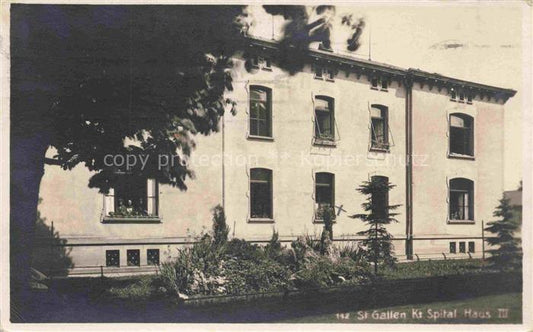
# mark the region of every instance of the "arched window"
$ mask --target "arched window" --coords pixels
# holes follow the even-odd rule
[[[261,86],[250,86],[250,136],[268,137],[272,137],[272,98],[271,89]]]
[[[333,209],[335,205],[335,177],[333,173],[320,172],[315,174],[315,209],[316,213],[315,218],[317,220],[323,220],[323,213],[326,208]]]
[[[250,215],[252,219],[273,219],[272,206],[272,171],[264,168],[252,168],[250,172]]]
[[[463,178],[455,178],[450,180],[449,185],[449,220],[474,220],[474,184],[471,180]]]
[[[378,150],[389,150],[389,140],[388,117],[388,110],[387,106],[373,104],[370,109],[371,115],[371,148]]]
[[[465,114],[455,113],[450,115],[449,124],[449,143],[450,155],[469,156],[474,156],[474,135],[473,128],[474,122],[472,117]]]
[[[335,141],[335,131],[334,108],[334,102],[333,98],[328,97],[324,96],[315,96],[315,138],[324,141]]]

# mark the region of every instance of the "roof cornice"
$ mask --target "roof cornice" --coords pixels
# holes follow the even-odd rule
[[[497,101],[502,100],[505,102],[516,94],[516,90],[482,84],[475,82],[458,79],[434,73],[430,73],[419,69],[411,68],[406,69],[388,64],[362,59],[358,59],[348,55],[313,49],[309,49],[308,54],[310,61],[322,62],[328,64],[336,65],[339,69],[344,70],[348,73],[355,73],[358,79],[360,75],[371,76],[383,76],[393,79],[418,83],[422,86],[427,85],[431,88],[436,85],[439,89],[439,92],[441,88],[461,90],[483,97],[493,98]],[[273,40],[267,40],[255,37],[246,37],[250,47],[256,48],[257,47],[264,51],[275,53],[278,49],[278,43]]]

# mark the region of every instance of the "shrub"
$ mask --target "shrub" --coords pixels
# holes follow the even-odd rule
[[[289,279],[291,272],[287,267],[271,259],[265,259],[258,262],[247,260],[230,259],[224,263],[224,275],[228,281],[226,285],[226,293],[235,295],[242,294],[259,292],[280,291],[286,290],[290,287],[290,283]]]
[[[333,285],[346,283],[353,284],[362,283],[368,279],[367,269],[360,266],[352,260],[348,258],[342,258],[335,262],[325,255],[308,259],[298,271],[293,276],[295,286],[299,289],[311,289],[328,287]]]
[[[224,256],[224,248],[213,245],[212,239],[209,235],[205,235],[201,240],[189,248],[183,248],[178,250],[178,254],[174,262],[163,263],[161,267],[161,277],[164,283],[171,289],[178,293],[191,295],[196,293],[208,295],[220,292],[219,288],[224,281],[216,278],[220,273],[219,272]]]
[[[264,252],[257,244],[253,244],[241,239],[233,239],[227,243],[225,247],[225,252],[226,256],[237,259],[246,260],[259,261],[266,257]]]

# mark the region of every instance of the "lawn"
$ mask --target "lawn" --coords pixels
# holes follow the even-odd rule
[[[493,295],[459,300],[428,303],[419,305],[407,305],[387,307],[371,310],[361,310],[309,316],[281,320],[277,323],[372,323],[391,324],[396,323],[407,324],[519,324],[522,320],[522,293],[507,293],[505,294]],[[499,309],[508,309],[508,318],[499,317]],[[506,315],[502,310],[500,316]]]

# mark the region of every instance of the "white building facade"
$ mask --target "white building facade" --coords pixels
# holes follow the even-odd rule
[[[207,137],[197,137],[197,147],[190,162],[197,178],[188,182],[188,190],[184,192],[148,179],[126,180],[106,196],[87,186],[91,173],[81,165],[68,172],[47,165],[41,187],[40,213],[66,243],[60,244],[67,249],[74,265],[68,269],[71,275],[91,273],[134,273],[154,270],[153,266],[173,256],[178,248],[195,241],[197,237],[212,227],[212,207],[220,204],[224,207],[231,236],[257,242],[269,241],[274,229],[286,244],[301,235],[319,235],[322,230],[321,212],[324,207],[332,207],[335,212],[334,237],[339,243],[360,239],[356,234],[365,228],[361,221],[348,217],[363,210],[361,206],[366,198],[355,190],[365,181],[385,179],[396,186],[388,196],[388,204],[400,204],[398,222],[387,227],[394,237],[395,253],[401,259],[480,257],[482,253],[482,222],[490,220],[503,192],[503,163],[504,105],[515,91],[349,57],[326,51],[310,50],[303,70],[291,76],[276,66],[277,43],[251,38],[249,45],[250,60],[235,59],[234,90],[228,96],[238,101],[236,115],[227,114],[221,120],[220,131]],[[145,211],[135,218],[126,213],[136,209]]]

